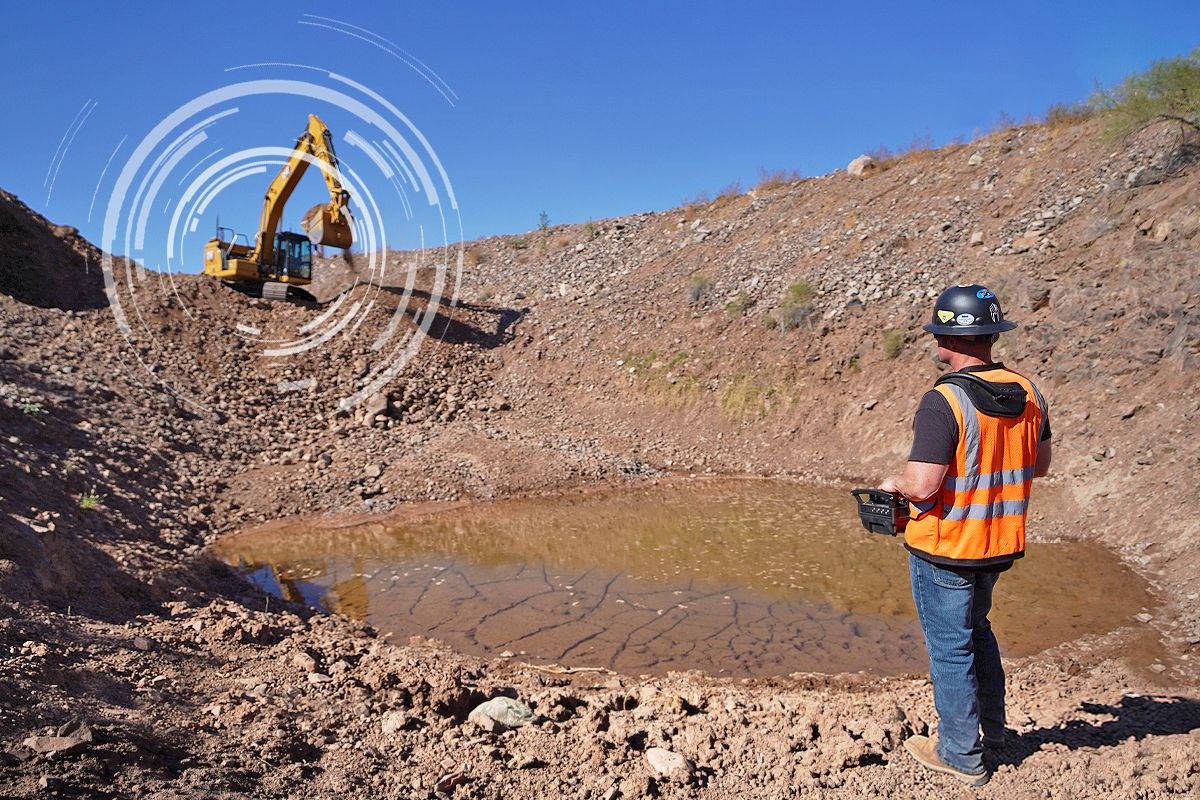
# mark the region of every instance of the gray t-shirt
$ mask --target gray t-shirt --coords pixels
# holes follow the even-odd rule
[[[914,417],[914,441],[908,460],[938,464],[950,464],[954,462],[959,433],[957,422],[947,400],[940,392],[930,389],[922,398]],[[1048,412],[1039,438],[1043,441],[1052,438]]]

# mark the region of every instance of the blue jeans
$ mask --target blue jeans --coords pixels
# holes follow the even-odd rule
[[[984,772],[980,731],[989,738],[1002,736],[1005,726],[1004,697],[1004,677],[998,646],[987,617],[991,608],[993,588],[1000,573],[940,567],[910,554],[910,574],[913,596],[930,659],[930,673],[939,720],[937,752],[946,764],[964,772],[978,774]]]

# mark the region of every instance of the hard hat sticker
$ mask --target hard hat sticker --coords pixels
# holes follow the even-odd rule
[[[974,323],[976,319],[974,315],[967,313],[961,313],[955,319],[957,324],[966,326]]]
[[[954,312],[950,310],[937,310],[937,315],[940,322],[945,323],[951,320],[954,316]]]
[[[989,289],[984,288],[979,290],[976,294],[978,298],[983,299],[990,299],[996,297]]]
[[[993,322],[999,322],[1001,314],[998,304],[992,302],[989,306],[989,313]]]

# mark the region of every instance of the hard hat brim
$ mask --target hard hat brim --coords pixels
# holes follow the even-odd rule
[[[1001,321],[1001,322],[978,325],[953,326],[930,324],[923,325],[924,330],[935,335],[963,336],[984,335],[1009,331],[1018,327],[1017,323],[1009,321]]]

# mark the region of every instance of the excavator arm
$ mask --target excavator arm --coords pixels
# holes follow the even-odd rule
[[[315,115],[309,114],[307,129],[301,134],[289,159],[267,189],[261,215],[256,245],[253,256],[259,263],[276,263],[276,236],[286,203],[306,171],[312,158],[319,160],[328,166],[322,172],[330,194],[330,204],[311,209],[302,220],[303,226],[315,243],[348,249],[352,242],[348,204],[350,196],[340,182],[337,159],[333,146],[333,137],[326,125]]]

